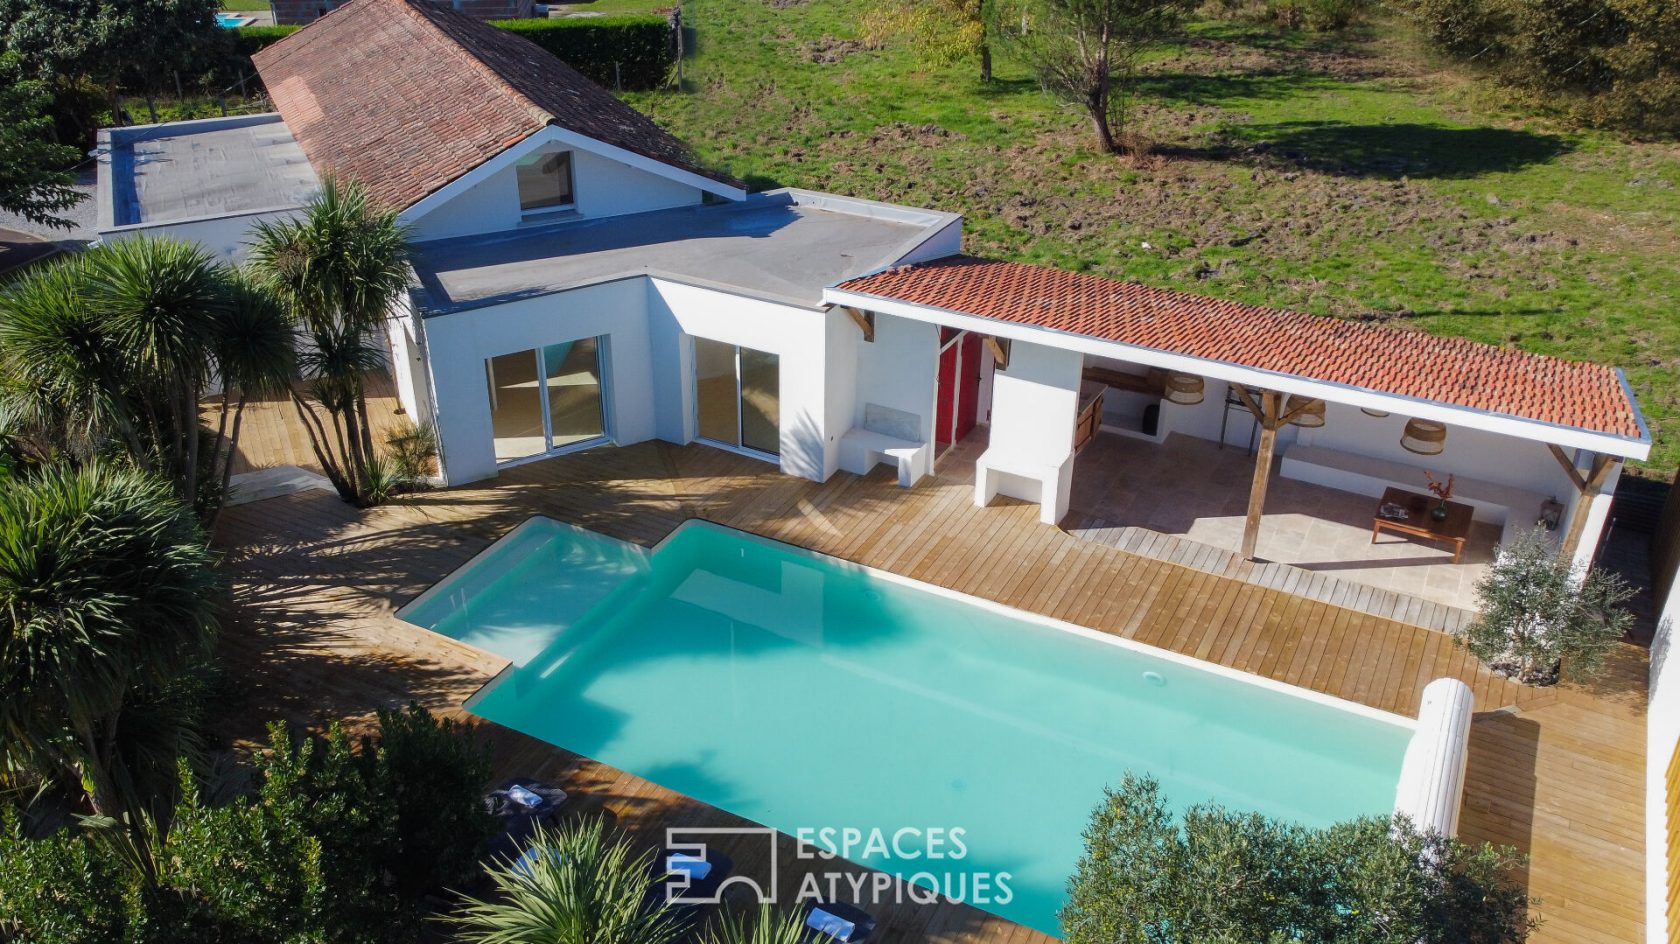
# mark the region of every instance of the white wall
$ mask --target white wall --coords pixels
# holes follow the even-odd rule
[[[419,328],[413,314],[411,300],[405,296],[400,300],[386,326],[391,350],[390,366],[397,387],[398,399],[403,408],[416,423],[424,423],[431,415],[431,401],[425,358],[420,341]]]
[[[1680,624],[1680,586],[1669,595],[1651,648],[1647,720],[1646,781],[1647,802],[1646,829],[1647,882],[1646,901],[1646,938],[1649,944],[1669,944],[1666,905],[1669,893],[1667,855],[1671,832],[1667,810],[1665,777],[1668,765],[1680,742],[1680,665],[1675,664],[1676,624]]]
[[[431,384],[436,396],[435,419],[446,480],[453,486],[496,475],[490,408],[484,362],[490,357],[593,336],[608,336],[605,352],[608,436],[626,445],[655,437],[656,430],[653,380],[644,279],[632,278],[487,308],[429,317],[422,321],[430,362]]]
[[[856,392],[847,428],[862,425],[866,405],[872,403],[921,417],[920,436],[923,442],[932,442],[934,434],[939,328],[934,325],[877,313],[875,325],[875,342],[858,342],[855,362]]]
[[[589,218],[613,216],[700,203],[703,195],[700,190],[589,152],[572,149],[573,175],[576,214],[564,218]],[[517,188],[516,159],[509,154],[494,159],[499,165],[493,171],[452,198],[414,219],[415,241],[510,230],[522,224]],[[549,145],[544,151],[566,150],[558,145]],[[540,223],[546,218],[538,216],[532,219]]]
[[[248,251],[252,228],[260,221],[278,221],[295,217],[301,211],[291,208],[244,215],[184,221],[154,225],[139,224],[99,232],[102,240],[113,241],[138,235],[153,236],[168,236],[200,245],[224,260],[243,263]]]
[[[654,278],[648,280],[648,327],[651,338],[650,363],[657,365],[653,378],[658,415],[653,422],[662,439],[684,443],[694,438],[694,421],[690,404],[693,379],[692,337],[705,338],[778,355],[780,378],[781,469],[789,474],[821,481],[837,466],[837,439],[850,427],[834,429],[825,405],[830,369],[848,369],[846,365],[831,365],[825,357],[829,314]]]
[[[994,375],[991,428],[988,452],[1003,456],[1019,456],[1023,463],[1055,464],[1071,451],[1083,362],[1082,353],[1017,341],[1011,347],[1008,367]]]

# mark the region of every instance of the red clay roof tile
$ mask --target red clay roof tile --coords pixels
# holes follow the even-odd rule
[[[1258,307],[1044,267],[956,255],[840,282],[839,289],[987,318],[1051,329],[1180,355],[1634,439],[1642,437],[1637,410],[1616,369],[1375,324]]]
[[[459,13],[412,0],[354,0],[252,57],[275,105],[316,170],[357,180],[382,204],[406,208],[549,124],[733,186],[737,183],[698,165],[682,142],[544,50],[521,37]]]

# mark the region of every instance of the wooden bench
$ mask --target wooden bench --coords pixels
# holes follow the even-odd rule
[[[844,434],[839,441],[839,468],[862,476],[878,463],[886,462],[897,467],[899,486],[908,488],[926,474],[930,468],[931,447],[917,435],[922,420],[918,415],[873,403],[865,403],[863,423]]]

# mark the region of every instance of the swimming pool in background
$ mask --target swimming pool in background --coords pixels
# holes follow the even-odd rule
[[[1127,770],[1153,775],[1177,808],[1209,800],[1314,826],[1391,811],[1411,721],[1002,607],[705,522],[688,521],[652,551],[546,519],[535,517],[401,611],[402,618],[509,658],[515,665],[467,705],[475,714],[786,833],[823,829],[962,830],[963,859],[897,859],[874,852],[850,855],[855,862],[905,876],[928,872],[943,889],[959,888],[975,873],[1010,873],[1011,900],[970,903],[1052,935],[1091,809]]]

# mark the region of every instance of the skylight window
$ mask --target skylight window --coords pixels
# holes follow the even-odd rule
[[[546,152],[526,157],[517,164],[516,170],[521,212],[527,215],[570,209],[575,206],[570,152]]]

